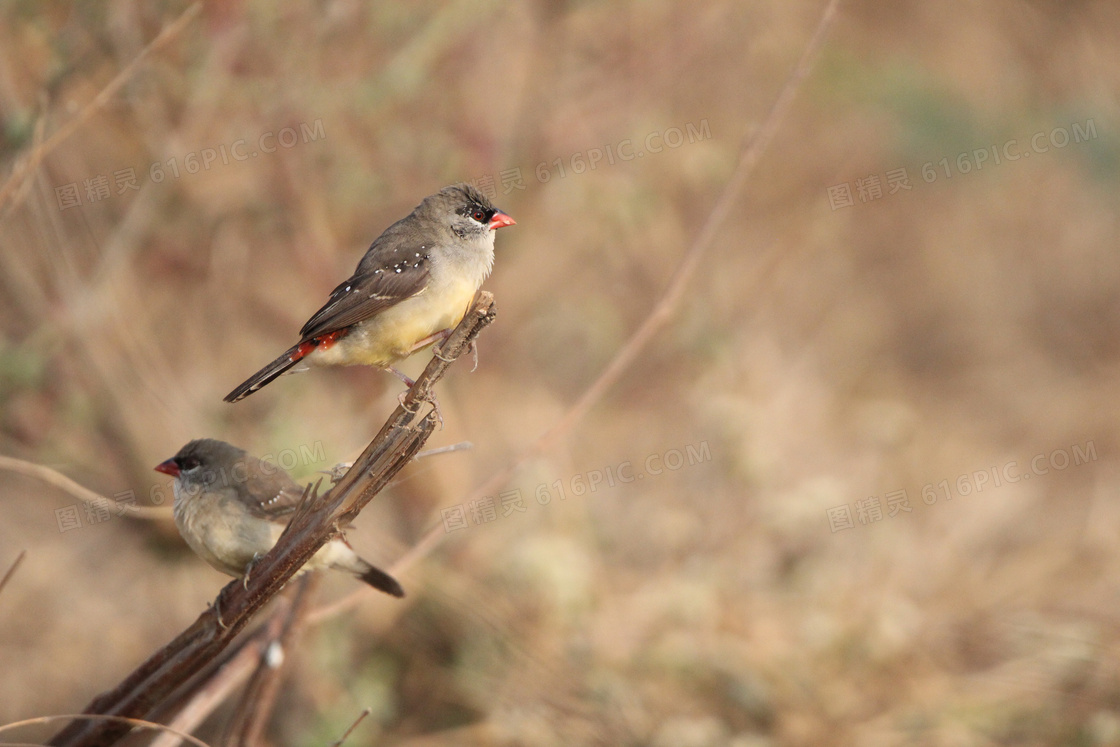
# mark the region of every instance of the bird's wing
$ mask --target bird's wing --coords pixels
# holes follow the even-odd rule
[[[248,512],[255,517],[272,521],[285,520],[297,507],[304,493],[304,487],[295,482],[285,470],[275,464],[250,457],[245,461],[244,480],[246,491]],[[232,479],[237,480],[240,476],[237,469],[232,472]]]
[[[419,241],[405,241],[397,236],[383,236],[370,247],[354,275],[334,289],[327,303],[309,319],[300,332],[303,341],[351,326],[424,291],[429,282],[431,262],[429,255],[430,246]],[[382,241],[388,237],[396,241]]]

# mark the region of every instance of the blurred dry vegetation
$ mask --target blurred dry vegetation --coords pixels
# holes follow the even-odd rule
[[[1120,744],[1120,600],[1118,212],[1120,8],[1115,2],[913,2],[847,2],[816,66],[671,326],[557,450],[523,468],[505,489],[521,489],[527,510],[451,533],[438,550],[404,576],[404,602],[371,595],[352,611],[308,631],[296,651],[269,737],[278,745],[328,745],[367,706],[374,710],[350,744],[875,745]],[[356,455],[395,404],[397,380],[370,370],[331,370],[284,378],[235,407],[220,398],[283,348],[379,232],[443,184],[489,176],[517,227],[501,231],[492,279],[500,317],[482,336],[478,371],[459,363],[439,390],[447,426],[430,445],[472,440],[475,449],[417,463],[365,513],[350,538],[370,560],[387,565],[566,410],[653,307],[732,169],[742,136],[764,117],[819,17],[822,2],[711,3],[243,2],[214,0],[174,39],[142,63],[119,94],[52,152],[0,212],[0,453],[51,465],[106,496],[133,490],[143,505],[169,491],[152,467],[194,436],[222,437],[259,454],[305,448],[299,478]],[[56,513],[77,499],[26,477],[0,473],[0,573],[26,548],[29,555],[0,597],[0,722],[79,709],[193,620],[226,580],[187,552],[169,523],[116,518],[60,533]],[[0,155],[4,174],[80,110],[186,6],[181,3],[8,1],[0,5]],[[594,470],[706,443],[710,460],[561,501],[552,485]],[[572,174],[572,155],[704,122],[712,137]],[[1076,446],[1097,458],[961,497],[957,478]],[[832,210],[827,188],[878,174],[883,197]],[[187,173],[186,156],[239,142],[256,156]],[[1061,127],[1072,140],[997,166],[989,150],[1016,139],[1018,153]],[[321,127],[321,136],[265,153],[259,136]],[[848,504],[856,526],[833,533],[826,510]],[[921,487],[949,479],[955,496],[925,505]],[[861,525],[854,505],[875,495],[884,518]],[[982,169],[958,174],[957,155],[988,148]],[[905,488],[912,511],[887,516],[886,493]],[[885,173],[903,167],[913,188],[888,194]],[[320,587],[323,603],[355,590],[343,577]],[[83,204],[61,210],[57,188],[76,183]],[[106,175],[111,195],[90,201],[84,182]],[[139,189],[118,193],[115,173],[133,168]],[[520,168],[524,189],[503,190],[501,172]],[[543,507],[533,495],[545,483],[554,497]],[[221,712],[199,734],[217,739]]]

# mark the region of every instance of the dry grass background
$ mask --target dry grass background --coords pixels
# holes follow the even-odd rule
[[[374,710],[349,743],[432,744],[873,745],[1120,744],[1120,552],[1116,419],[1120,329],[1117,188],[1120,7],[1111,2],[848,3],[795,106],[670,328],[559,448],[521,470],[507,488],[523,491],[527,511],[459,531],[401,580],[411,594],[403,603],[376,596],[305,634],[269,734],[277,745],[328,745],[367,706]],[[348,0],[270,4],[213,1],[179,36],[143,64],[118,97],[51,153],[0,219],[0,453],[52,465],[103,494],[168,488],[150,468],[192,437],[219,436],[259,453],[318,448],[326,461],[298,465],[299,477],[356,455],[395,403],[396,379],[366,370],[332,370],[283,379],[236,407],[220,397],[283,348],[380,231],[440,185],[490,175],[517,227],[501,232],[493,278],[499,320],[482,335],[480,368],[455,367],[440,393],[447,424],[432,446],[469,438],[475,449],[419,463],[364,514],[351,539],[370,559],[387,564],[570,406],[652,307],[732,169],[741,136],[764,116],[815,25],[822,3],[423,3],[378,7]],[[0,722],[78,709],[193,620],[226,580],[185,551],[171,525],[117,518],[60,534],[54,512],[77,502],[41,482],[0,474],[0,571],[25,547],[29,555],[0,597]],[[4,172],[89,102],[185,5],[118,0],[106,3],[6,2],[0,9],[0,105]],[[596,469],[705,443],[711,460],[540,507],[535,488]],[[1092,443],[1096,460],[926,506],[921,487]],[[924,183],[921,165],[1034,135],[1092,120],[1093,139]],[[598,147],[706,121],[711,138],[559,179],[554,161]],[[186,154],[319,122],[324,137],[188,175]],[[913,511],[832,533],[825,510],[905,488]],[[833,211],[828,187],[906,167],[913,189]],[[84,204],[61,211],[54,188],[77,182]],[[182,176],[152,183],[148,166],[176,157]],[[350,579],[331,579],[321,587],[324,602],[355,590]],[[112,174],[131,167],[141,188],[117,195]],[[107,175],[111,196],[90,202],[82,183]],[[500,172],[518,167],[526,187],[503,196]],[[220,717],[200,733],[216,740]]]

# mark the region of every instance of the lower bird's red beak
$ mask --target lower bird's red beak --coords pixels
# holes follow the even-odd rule
[[[154,467],[155,470],[173,477],[178,477],[180,474],[180,468],[174,459],[169,459]]]
[[[491,230],[492,230],[502,227],[515,225],[515,221],[511,216],[499,211],[493,215],[488,225]]]

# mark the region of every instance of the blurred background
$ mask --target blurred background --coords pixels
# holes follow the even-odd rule
[[[1118,226],[1120,7],[1113,2],[845,3],[809,78],[669,325],[558,447],[522,467],[490,502],[470,504],[471,492],[564,414],[656,305],[734,168],[742,139],[762,122],[818,22],[823,2],[593,2],[368,4],[352,0],[273,4],[215,0],[129,73],[125,83],[0,203],[0,454],[51,466],[102,495],[167,507],[171,486],[151,468],[194,437],[219,437],[278,461],[302,480],[358,454],[396,404],[398,380],[370,369],[323,370],[282,379],[235,407],[221,397],[283,349],[380,232],[446,183],[473,181],[518,222],[498,235],[492,290],[500,315],[481,336],[479,369],[459,363],[438,389],[446,424],[429,445],[471,441],[475,448],[415,463],[365,511],[349,537],[365,557],[388,567],[435,526],[443,543],[400,578],[410,595],[402,602],[371,593],[353,608],[307,630],[295,651],[268,737],[277,745],[329,745],[368,706],[350,744],[446,745],[1120,745],[1120,541]],[[79,710],[194,620],[227,580],[188,552],[171,523],[99,509],[37,479],[0,471],[0,574],[28,551],[0,598],[0,722]],[[184,3],[9,1],[0,6],[0,153],[5,181],[46,138],[74,119],[186,7]],[[351,578],[324,578],[317,606],[356,591]],[[228,706],[198,732],[216,741]]]

